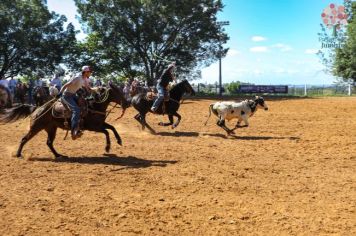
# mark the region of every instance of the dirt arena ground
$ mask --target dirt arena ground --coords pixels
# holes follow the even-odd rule
[[[16,150],[19,140],[28,128],[28,119],[0,127],[0,235],[235,235],[356,235],[356,98],[328,98],[267,100],[270,111],[259,110],[250,120],[250,128],[239,129],[235,137],[226,137],[224,131],[215,125],[215,118],[211,118],[207,126],[203,125],[208,114],[208,106],[213,100],[187,100],[180,109],[183,120],[176,130],[156,125],[167,117],[149,115],[148,121],[159,133],[155,135],[140,131],[138,123],[133,119],[135,112],[132,107],[120,121],[114,121],[120,111],[109,117],[110,123],[115,125],[124,142],[122,147],[116,144],[112,135],[112,149],[108,155],[104,151],[104,134],[86,132],[79,141],[63,140],[64,131],[59,131],[55,144],[58,151],[71,157],[69,161],[55,162],[45,143],[46,135],[42,133],[29,142],[24,149],[24,161],[11,156]]]

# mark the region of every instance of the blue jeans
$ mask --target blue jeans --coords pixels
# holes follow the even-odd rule
[[[157,110],[160,105],[164,100],[165,95],[168,95],[168,93],[166,89],[162,86],[159,84],[158,83],[156,87],[158,91],[158,97],[155,101],[151,109],[155,111]]]
[[[74,130],[79,126],[80,116],[80,109],[77,103],[76,99],[76,95],[74,94],[69,93],[65,93],[63,97],[63,98],[66,103],[70,108],[72,112],[71,123],[71,129]]]

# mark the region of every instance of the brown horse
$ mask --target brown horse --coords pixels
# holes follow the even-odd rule
[[[108,129],[112,130],[116,138],[118,144],[122,146],[122,142],[121,138],[113,126],[105,122],[105,120],[108,114],[106,111],[111,102],[116,103],[115,105],[120,104],[123,109],[123,115],[126,108],[129,107],[130,103],[126,101],[120,89],[114,85],[110,85],[110,88],[102,88],[99,94],[99,101],[93,101],[88,113],[84,118],[83,123],[83,129],[91,131],[104,133],[106,137],[106,147],[105,149],[108,153],[110,149],[110,139]],[[40,108],[39,108],[31,115],[29,132],[22,138],[20,145],[17,151],[16,156],[20,158],[22,150],[25,144],[42,130],[46,131],[48,135],[47,144],[51,151],[53,153],[57,160],[67,157],[60,154],[54,149],[53,144],[56,134],[57,128],[67,129],[71,126],[65,124],[66,120],[63,118],[57,118],[53,116],[52,108],[56,100],[57,99],[52,99]],[[0,122],[7,123],[26,117],[32,113],[35,107],[30,105],[21,105],[21,106],[11,109],[1,116]]]

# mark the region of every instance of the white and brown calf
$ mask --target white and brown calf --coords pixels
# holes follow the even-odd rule
[[[221,127],[229,134],[234,134],[234,130],[238,128],[247,127],[249,126],[248,118],[254,115],[258,108],[261,108],[268,111],[268,107],[263,98],[257,96],[252,100],[247,100],[240,102],[233,102],[229,101],[223,102],[217,102],[209,105],[209,116],[205,124],[206,125],[211,115],[211,112],[219,118],[217,125]],[[238,119],[237,123],[234,129],[229,129],[225,124],[225,120],[229,121],[233,119]],[[245,124],[244,127],[240,125],[243,120]]]

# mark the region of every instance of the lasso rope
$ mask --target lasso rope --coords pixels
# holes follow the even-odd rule
[[[53,98],[37,109],[37,111],[38,111],[42,108],[53,102],[53,104],[45,111],[39,116],[34,118],[32,117],[33,118],[33,122],[34,122],[45,115],[47,112],[53,108],[55,103],[58,99],[57,98]],[[31,116],[33,114],[32,112]],[[36,110],[35,111],[36,113]]]

